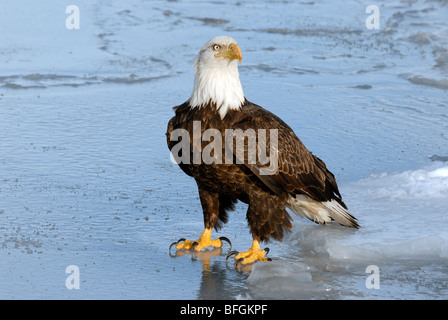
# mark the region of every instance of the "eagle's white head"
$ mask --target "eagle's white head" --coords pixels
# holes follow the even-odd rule
[[[228,110],[233,109],[240,109],[245,100],[244,95],[239,77],[238,66],[238,61],[241,63],[242,56],[241,51],[236,42],[233,38],[225,36],[217,36],[208,41],[200,51],[194,60],[193,65],[196,69],[194,85],[193,91],[189,100],[189,103],[192,108],[200,108],[205,106],[211,102],[216,105],[221,118],[224,118]]]

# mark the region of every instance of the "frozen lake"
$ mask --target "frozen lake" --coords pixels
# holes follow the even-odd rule
[[[380,30],[369,30],[365,23],[367,2],[352,0],[336,4],[330,1],[219,1],[207,3],[196,1],[114,1],[23,1],[2,1],[0,13],[0,299],[448,299],[448,21],[448,1],[376,1],[380,14]],[[204,226],[195,182],[171,163],[165,137],[166,126],[173,113],[172,107],[185,101],[191,93],[194,78],[190,63],[203,44],[213,36],[226,34],[237,40],[244,56],[239,72],[247,99],[268,109],[284,119],[312,152],[324,160],[337,179],[345,202],[362,227],[357,231],[333,225],[321,227],[299,217],[283,243],[269,243],[271,262],[255,264],[251,270],[238,270],[225,264],[226,244],[221,251],[170,255],[167,247],[179,238],[198,238]],[[225,227],[215,235],[229,237],[235,250],[248,250],[252,240],[245,222],[245,204],[239,204]],[[73,4],[79,7],[80,29],[66,28],[66,6]],[[75,266],[79,272],[79,289],[68,290],[65,281],[76,273],[66,273],[67,266]]]

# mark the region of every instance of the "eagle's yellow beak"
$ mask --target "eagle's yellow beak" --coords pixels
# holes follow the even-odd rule
[[[219,56],[224,57],[230,59],[237,59],[241,65],[242,55],[241,50],[238,45],[234,44],[232,44],[226,50],[216,54],[215,56]]]

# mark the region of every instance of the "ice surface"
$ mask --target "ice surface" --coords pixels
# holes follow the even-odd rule
[[[254,1],[222,1],[218,2],[172,1],[75,1],[81,13],[80,30],[67,30],[65,24],[67,3],[55,0],[35,1],[2,1],[0,13],[0,298],[77,299],[105,298],[170,299],[446,299],[448,295],[448,116],[447,109],[448,5],[446,1],[380,1],[381,30],[366,30],[366,3],[356,0],[342,2]],[[195,183],[170,161],[165,138],[166,123],[173,114],[172,107],[186,101],[192,89],[193,74],[190,65],[198,50],[211,37],[224,34],[236,38],[243,52],[240,74],[246,98],[271,110],[287,122],[312,152],[324,160],[337,179],[345,202],[362,227],[358,231],[334,225],[319,226],[298,217],[283,243],[269,243],[271,263],[256,263],[251,270],[237,270],[225,264],[227,249],[194,254],[179,252],[169,256],[168,245],[181,237],[195,239],[202,230],[202,214]],[[216,235],[229,237],[235,250],[247,250],[252,242],[245,220],[246,206],[239,203],[228,224]],[[65,284],[68,265],[80,267],[80,290],[68,290]],[[380,289],[367,289],[367,266],[378,266]]]

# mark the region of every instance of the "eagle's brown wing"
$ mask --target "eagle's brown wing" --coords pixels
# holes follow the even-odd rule
[[[275,156],[278,164],[276,172],[272,172],[267,168],[272,167],[272,163],[264,164],[257,160],[256,164],[252,164],[248,163],[249,158],[247,153],[250,146],[246,140],[245,147],[245,156],[244,163],[255,174],[274,192],[278,194],[282,192],[286,192],[292,195],[299,194],[304,194],[317,201],[330,201],[334,199],[346,208],[342,201],[334,176],[326,167],[323,161],[316,157],[309,151],[295,134],[291,128],[279,118],[270,112],[256,105],[249,103],[244,107],[244,117],[233,124],[232,129],[241,129],[243,132],[249,129],[253,129],[257,138],[257,144],[259,148],[266,148],[265,151],[270,157]],[[275,148],[275,141],[270,139],[276,135],[270,135],[276,131],[277,133],[277,148]],[[265,130],[266,136],[260,136],[260,129]],[[233,150],[237,154],[239,150]],[[236,148],[236,142],[234,148]]]
[[[190,139],[190,137],[177,137],[173,139],[172,134],[174,130],[179,129],[185,129],[184,124],[186,120],[186,115],[188,115],[188,112],[184,112],[188,109],[188,103],[184,103],[180,105],[173,108],[176,112],[176,115],[169,120],[171,121],[168,122],[166,135],[167,143],[170,152],[177,144],[182,143],[182,139],[186,138]],[[179,162],[178,165],[187,175],[192,176],[192,174],[190,171],[188,163]],[[181,148],[180,152],[186,151]],[[175,156],[182,157],[179,154]],[[180,139],[180,143],[178,140],[176,139]]]

